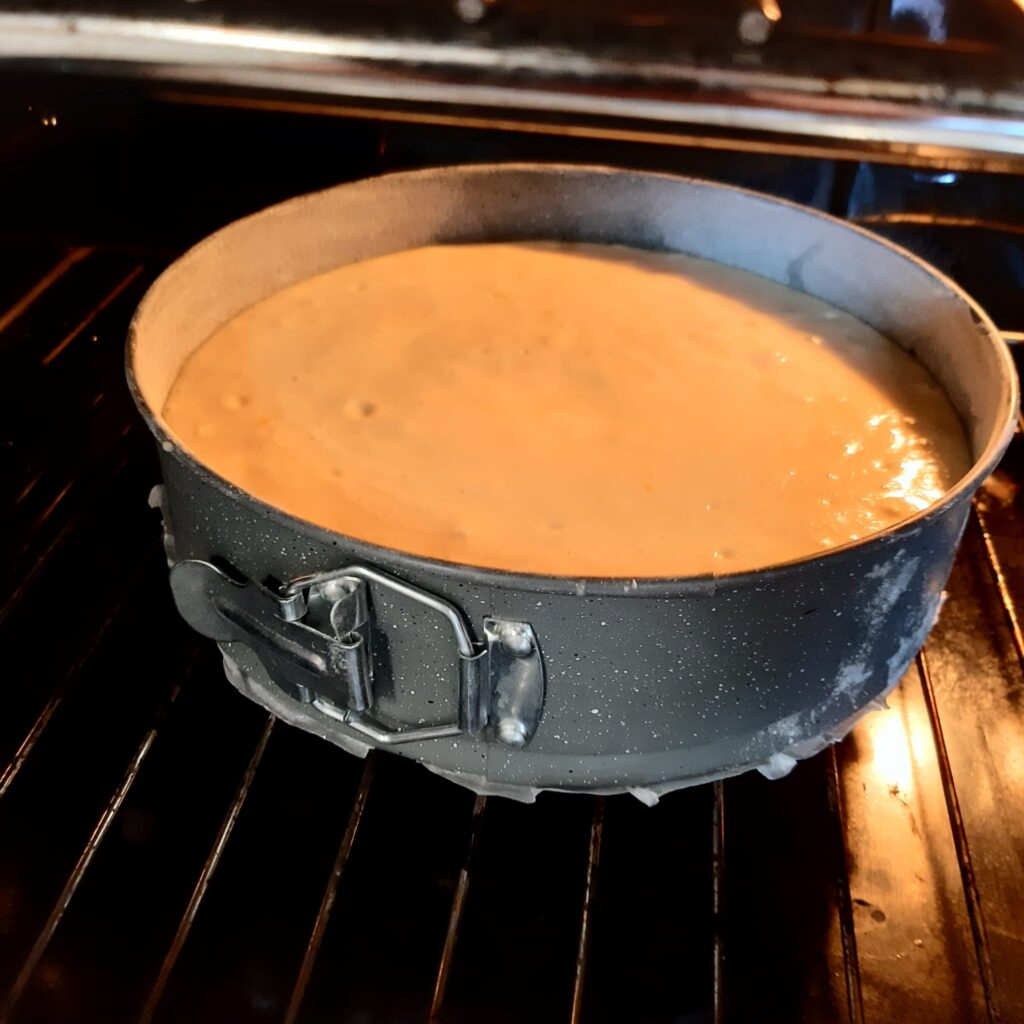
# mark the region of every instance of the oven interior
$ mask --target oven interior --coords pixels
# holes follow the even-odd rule
[[[1024,194],[1013,157],[981,160],[903,153],[808,152],[806,145],[654,138],[430,112],[351,110],[253,91],[144,84],[109,75],[17,64],[4,66],[0,140],[2,274],[0,278],[0,528],[5,556],[0,563],[0,1018],[6,1021],[552,1022],[849,1021],[1024,1021],[1024,567],[1021,438],[978,496],[935,633],[883,711],[866,717],[848,738],[774,782],[753,774],[672,794],[650,809],[633,799],[544,795],[533,806],[474,796],[397,757],[372,754],[364,762],[272,719],[225,684],[217,650],[177,619],[168,590],[158,515],[146,502],[158,475],[151,441],[124,388],[123,345],[128,321],[147,284],[185,247],[231,219],[293,194],[389,170],[468,161],[557,160],[656,169],[732,182],[799,201],[867,225],[937,264],[977,298],[1013,343],[1024,328]]]

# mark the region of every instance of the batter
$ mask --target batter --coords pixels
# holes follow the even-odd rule
[[[752,274],[691,257],[596,245],[523,243],[426,247],[349,265],[292,286],[253,306],[219,329],[186,362],[167,399],[163,417],[184,446],[213,470],[271,505],[340,533],[423,556],[513,571],[572,576],[672,576],[753,569],[827,549],[896,523],[935,501],[969,469],[971,460],[962,425],[939,386],[915,360],[865,324],[823,302]]]

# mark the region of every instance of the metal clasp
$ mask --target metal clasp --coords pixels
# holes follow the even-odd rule
[[[516,747],[524,747],[534,735],[544,706],[545,672],[539,645],[531,624],[489,617],[484,620],[484,644],[475,644],[467,621],[457,606],[390,575],[359,565],[296,579],[276,591],[204,561],[186,559],[171,568],[171,585],[179,612],[199,632],[221,642],[238,641],[250,646],[274,681],[293,698],[314,706],[320,713],[383,745],[424,741],[470,733]],[[451,626],[458,652],[457,717],[452,722],[420,727],[391,726],[370,713],[374,706],[373,620],[370,585],[387,589],[441,614]]]

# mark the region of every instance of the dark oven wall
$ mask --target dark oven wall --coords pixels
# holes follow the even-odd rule
[[[891,165],[787,155],[785,145],[722,143],[717,147],[620,141],[569,134],[354,117],[289,110],[287,103],[232,105],[236,100],[225,96],[221,105],[180,92],[166,102],[95,77],[62,79],[7,76],[0,106],[0,162],[4,183],[0,207],[5,236],[58,242],[139,246],[176,252],[239,216],[299,193],[386,171],[457,163],[532,160],[615,165],[700,177],[745,186],[859,220],[938,264],[981,300],[1002,329],[1020,331],[1024,322],[1014,307],[1016,290],[1024,281],[1024,192],[1016,175]]]

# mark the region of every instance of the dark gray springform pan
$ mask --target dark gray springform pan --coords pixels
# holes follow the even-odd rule
[[[447,168],[381,177],[297,198],[230,225],[199,244],[170,267],[147,293],[130,327],[127,360],[131,393],[160,446],[164,484],[159,490],[175,601],[186,621],[221,646],[229,680],[280,717],[359,754],[386,746],[476,790],[530,799],[539,789],[632,793],[651,803],[664,791],[756,768],[775,776],[842,735],[898,682],[935,620],[973,493],[996,464],[1013,434],[1019,391],[1010,355],[989,319],[956,285],[916,258],[874,235],[808,209],[734,188],[667,176],[599,168],[534,165]],[[432,243],[565,239],[685,252],[764,275],[849,311],[915,355],[943,386],[965,424],[975,462],[969,472],[937,503],[890,529],[813,556],[751,572],[681,578],[603,579],[521,575],[421,558],[331,532],[272,508],[211,472],[179,445],[159,414],[182,361],[222,323],[281,288],[349,262]]]

